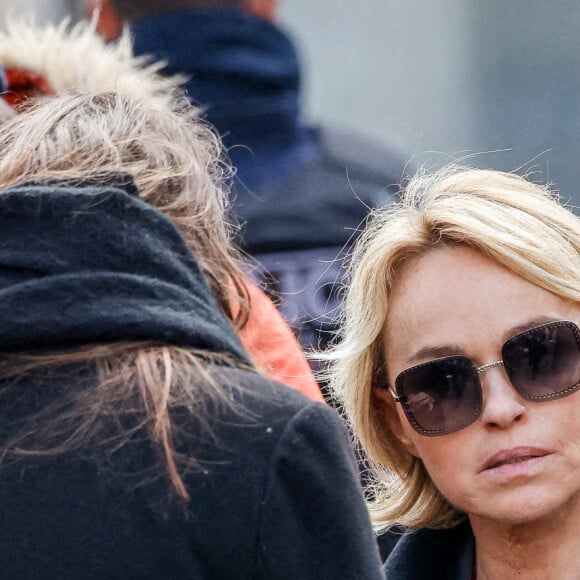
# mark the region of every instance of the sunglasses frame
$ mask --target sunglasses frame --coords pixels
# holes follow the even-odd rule
[[[468,358],[462,355],[452,355],[452,356],[436,358],[408,368],[399,373],[395,380],[395,388],[388,384],[387,387],[395,403],[400,403],[407,418],[413,429],[422,435],[429,436],[437,436],[452,433],[463,429],[474,423],[480,416],[483,409],[483,389],[479,376],[487,370],[501,366],[505,368],[505,361],[501,359],[477,366]],[[468,362],[470,370],[474,371],[477,376],[479,389],[478,390],[479,397],[473,414],[464,422],[457,426],[438,429],[426,429],[418,423],[412,411],[405,402],[407,395],[402,393],[401,380],[408,373],[435,362],[444,361],[450,359],[456,360],[461,359]],[[532,332],[548,327],[559,327],[564,326],[572,330],[580,351],[580,329],[576,323],[565,320],[560,320],[539,325],[517,334],[507,339],[502,346],[502,351],[512,341]],[[553,400],[567,396],[580,388],[580,381],[561,391],[535,397],[519,390],[513,383],[508,373],[508,378],[513,389],[525,400],[531,402],[543,402]]]

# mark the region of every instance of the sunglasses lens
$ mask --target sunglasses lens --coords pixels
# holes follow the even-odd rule
[[[470,360],[459,355],[435,360],[405,370],[396,379],[396,389],[408,419],[412,426],[420,433],[426,435],[441,435],[461,429],[473,423],[480,414],[482,406],[482,394],[477,372]]]
[[[549,400],[567,395],[580,388],[580,333],[577,326],[570,322],[563,321],[542,326],[516,336],[505,343],[502,353],[506,371],[513,385],[523,398],[532,401]]]

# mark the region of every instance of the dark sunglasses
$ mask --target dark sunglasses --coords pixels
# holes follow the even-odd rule
[[[463,356],[448,356],[423,363],[405,370],[396,377],[395,390],[389,387],[395,401],[400,403],[412,427],[422,435],[435,436],[447,434],[464,428],[475,422],[481,414],[483,403],[482,388],[479,375],[491,368],[503,366],[512,385],[523,399],[533,402],[548,401],[569,395],[580,388],[580,331],[577,325],[568,321],[558,321],[539,326],[516,335],[506,341],[502,348],[502,359],[478,367],[469,359]]]

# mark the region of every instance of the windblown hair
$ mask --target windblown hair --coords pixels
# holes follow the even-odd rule
[[[233,229],[226,220],[228,197],[224,182],[230,169],[220,161],[220,142],[211,130],[198,119],[197,113],[181,95],[174,94],[168,107],[110,92],[67,94],[42,100],[20,115],[4,123],[0,129],[0,189],[32,181],[56,179],[74,184],[103,173],[122,173],[132,176],[142,198],[165,214],[178,228],[190,246],[224,313],[232,319],[231,305],[246,304],[244,279],[232,241]],[[173,346],[136,344],[94,346],[47,356],[37,354],[9,356],[0,367],[0,393],[5,394],[14,380],[45,370],[66,378],[66,369],[75,363],[83,363],[86,369],[93,369],[93,387],[81,397],[53,409],[54,414],[30,419],[12,441],[2,443],[3,455],[52,454],[67,451],[106,435],[98,430],[104,417],[117,417],[117,424],[122,425],[129,407],[143,420],[137,426],[146,426],[171,483],[171,489],[182,499],[188,498],[179,467],[183,462],[174,447],[175,426],[171,419],[171,410],[179,406],[193,413],[196,399],[227,399],[208,363],[243,366],[241,362],[206,353],[195,353]],[[119,434],[114,443],[131,439],[130,429]],[[61,434],[61,438],[38,437],[38,433]],[[237,308],[240,318],[247,316],[247,309]],[[186,458],[185,465],[195,464],[195,458]],[[196,421],[204,420],[196,414]]]
[[[170,492],[167,499],[177,498],[183,502],[190,498],[183,478],[189,473],[203,468],[191,452],[191,439],[199,440],[201,433],[207,439],[213,437],[211,421],[212,410],[224,406],[230,408],[242,418],[251,419],[244,410],[232,405],[242,385],[233,385],[222,376],[224,369],[242,365],[224,355],[173,346],[126,342],[83,347],[70,351],[42,354],[4,353],[0,365],[0,398],[13,404],[19,399],[31,397],[35,381],[40,381],[44,390],[56,389],[57,394],[51,403],[28,416],[13,435],[0,445],[0,463],[28,457],[51,457],[78,451],[95,462],[104,471],[119,471],[118,451],[127,446],[142,446],[147,433],[153,455],[149,464],[140,464],[138,473],[117,473],[133,488],[143,487],[162,479]],[[155,499],[162,508],[166,500],[161,496]],[[177,413],[182,417],[182,421],[174,421]],[[70,388],[61,389],[63,380]]]
[[[87,176],[105,172],[128,174],[133,177],[142,198],[170,218],[188,242],[224,313],[232,320],[231,304],[237,302],[231,288],[245,298],[245,286],[232,241],[235,227],[227,223],[226,214],[229,204],[225,182],[229,175],[229,167],[221,162],[221,145],[214,133],[197,118],[197,113],[181,95],[174,94],[170,107],[157,108],[147,101],[131,99],[116,93],[101,92],[81,95],[70,94],[46,99],[4,125],[0,134],[0,189],[33,180],[58,179],[82,182]],[[247,317],[247,310],[241,309],[240,316]]]
[[[407,184],[397,205],[375,211],[354,250],[339,339],[325,357],[329,361],[328,378],[332,392],[347,414],[358,441],[368,457],[375,482],[370,507],[372,518],[378,531],[397,524],[411,529],[453,526],[463,517],[437,490],[420,459],[410,455],[396,437],[386,417],[383,405],[374,390],[388,381],[384,355],[389,346],[384,344],[384,330],[392,297],[402,270],[408,262],[435,248],[447,245],[462,245],[474,248],[528,281],[565,299],[580,302],[580,219],[561,205],[549,188],[534,184],[516,175],[495,171],[449,167],[433,174],[420,173]]]

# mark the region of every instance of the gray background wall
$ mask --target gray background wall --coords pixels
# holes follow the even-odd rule
[[[77,3],[76,0],[0,0],[0,20],[4,20],[7,14],[12,13],[18,14],[23,13],[34,12],[37,16],[39,22],[46,19],[59,20],[65,16],[70,12],[72,6]]]
[[[411,160],[436,165],[474,153],[469,163],[501,169],[531,171],[533,180],[553,182],[564,198],[580,205],[579,161],[580,95],[580,11],[576,0],[405,0],[287,0],[282,2],[282,20],[300,44],[307,73],[305,95],[309,116],[357,128],[400,147]]]
[[[280,23],[298,42],[305,72],[304,95],[307,116],[312,120],[335,123],[357,130],[398,147],[409,160],[437,165],[470,154],[477,154],[470,163],[511,170],[521,166],[534,171],[537,181],[552,180],[566,198],[573,197],[580,206],[578,130],[580,126],[580,11],[575,0],[370,0],[281,0]],[[22,11],[36,6],[39,20],[49,17],[58,19],[83,0],[0,0],[0,15],[10,8]],[[481,152],[507,150],[489,154]]]
[[[469,117],[471,106],[465,97],[470,91],[469,56],[464,49],[470,34],[466,0],[415,0],[409,1],[361,0],[344,0],[340,2],[301,0],[282,1],[282,22],[291,31],[301,47],[306,70],[305,96],[310,116],[361,128],[367,133],[393,143],[409,152],[418,152],[434,148],[446,151],[465,147],[470,141],[470,127],[462,121]]]

